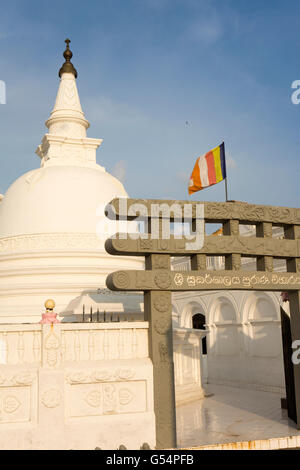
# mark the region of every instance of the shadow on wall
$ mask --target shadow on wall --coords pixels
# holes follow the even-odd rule
[[[202,342],[202,348],[207,364],[207,382],[245,386],[272,387],[280,392],[284,387],[284,376],[279,302],[275,294],[268,294],[261,292],[245,292],[239,308],[232,293],[220,292],[219,296],[214,296],[208,307],[202,302],[190,302],[184,307],[181,316],[175,304],[173,304],[173,328],[192,328],[194,319],[194,326],[209,330],[207,337]],[[97,321],[101,322],[136,321],[143,321],[143,294],[123,292],[113,292],[106,289],[91,291],[83,291],[81,295],[71,301],[67,308],[59,315],[63,322],[82,322]],[[187,359],[195,360],[195,349],[185,348],[182,353],[184,364],[188,365]],[[183,341],[189,342],[188,335]]]
[[[84,291],[77,297],[70,302],[66,308],[59,316],[62,322],[73,322],[104,321],[108,322],[113,321],[144,321],[143,294],[127,292],[113,292],[107,289],[97,289],[99,290]]]
[[[269,294],[262,292],[244,292],[239,308],[232,294],[223,292],[214,296],[208,306],[201,302],[191,301],[184,308],[180,320],[182,326],[191,327],[194,319],[194,324],[203,322],[203,317],[207,318],[205,327],[210,331],[207,337],[207,382],[257,388],[281,392],[284,390],[284,375],[280,312],[279,302],[275,294]]]

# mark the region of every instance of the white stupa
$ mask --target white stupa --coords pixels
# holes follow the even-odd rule
[[[26,173],[14,182],[0,201],[0,323],[39,321],[44,302],[49,297],[56,300],[56,310],[66,319],[72,319],[74,313],[80,313],[83,304],[88,298],[95,307],[99,301],[97,295],[98,289],[104,289],[107,274],[122,267],[126,269],[138,269],[143,267],[139,260],[128,257],[112,257],[105,252],[104,244],[107,221],[104,214],[104,206],[115,197],[128,197],[121,182],[105,171],[103,167],[96,163],[96,150],[102,143],[101,139],[88,138],[86,134],[89,124],[82,110],[76,84],[77,73],[71,62],[72,54],[69,48],[69,40],[66,40],[67,46],[64,56],[66,60],[59,72],[60,84],[54,108],[46,124],[49,130],[45,135],[36,152],[41,159],[41,168]]]

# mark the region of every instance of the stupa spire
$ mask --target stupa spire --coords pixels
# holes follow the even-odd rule
[[[93,139],[87,138],[86,131],[89,127],[89,123],[86,119],[82,109],[76,83],[77,72],[70,60],[73,55],[69,47],[70,39],[66,39],[66,49],[64,53],[65,62],[59,71],[60,82],[55,104],[49,118],[46,122],[49,132],[44,137],[36,152],[42,160],[41,165],[71,165],[96,166],[96,148],[102,143],[102,139]]]
[[[55,104],[50,116],[46,123],[50,134],[68,137],[86,137],[86,131],[89,126],[89,122],[85,118],[81,105],[76,83],[77,72],[70,60],[73,55],[69,47],[70,39],[66,39],[66,49],[63,55],[66,60],[59,71],[60,83]]]

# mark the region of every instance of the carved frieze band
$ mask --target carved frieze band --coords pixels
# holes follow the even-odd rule
[[[123,234],[117,234],[115,238],[108,239],[105,246],[110,254],[126,254],[143,256],[152,253],[162,253],[182,256],[191,253],[200,253],[211,255],[234,254],[281,257],[282,258],[289,257],[300,257],[300,240],[295,240],[267,238],[236,236],[217,236],[211,235],[205,237],[203,249],[191,250],[186,250],[187,243],[194,243],[186,238],[176,239],[172,236],[168,239],[162,239],[158,240],[150,239],[140,239],[134,240],[129,237],[126,239],[122,238]]]
[[[192,205],[192,215],[196,216],[196,204],[204,205],[204,215],[205,219],[217,222],[230,219],[235,219],[251,223],[258,222],[270,222],[280,224],[291,224],[300,225],[300,208],[293,208],[250,204],[242,202],[197,202],[170,200],[161,200],[127,199],[127,209],[136,204],[141,204],[147,208],[148,214],[151,214],[151,207],[154,203],[159,205],[164,204],[175,207],[175,205],[182,208],[186,205]],[[119,199],[114,199],[111,204],[119,216]],[[182,218],[182,211],[179,211],[177,215],[175,210],[175,217]]]
[[[66,250],[79,249],[86,250],[86,248],[98,250],[103,250],[103,242],[98,238],[96,234],[78,233],[50,233],[48,234],[39,234],[25,235],[13,237],[9,237],[0,239],[0,253],[12,253],[36,250],[53,250],[68,249]]]
[[[12,374],[8,374],[4,375],[1,370],[0,375],[0,386],[28,386],[32,384],[36,378],[36,374],[34,374],[29,371],[20,372],[13,375]]]
[[[126,381],[130,380],[134,377],[135,373],[134,369],[124,368],[120,368],[115,370],[107,369],[98,369],[87,372],[83,370],[71,371],[66,373],[65,380],[70,384],[96,383],[100,382],[121,381]]]
[[[179,271],[135,271],[118,271],[109,275],[107,279],[107,285],[111,290],[150,291],[154,290],[181,291],[189,291],[226,289],[235,290],[262,290],[267,291],[300,290],[300,273],[279,273],[240,271],[191,271],[187,272]]]

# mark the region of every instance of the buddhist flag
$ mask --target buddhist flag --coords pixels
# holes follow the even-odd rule
[[[224,147],[224,141],[221,145],[215,148],[204,155],[200,156],[197,160],[190,178],[188,191],[190,195],[196,192],[205,188],[213,185],[220,182],[226,178],[225,145]]]

